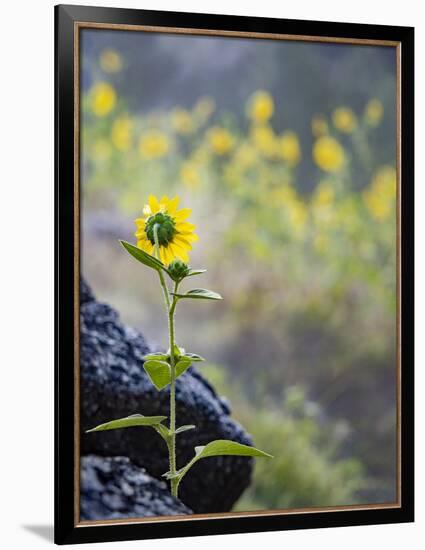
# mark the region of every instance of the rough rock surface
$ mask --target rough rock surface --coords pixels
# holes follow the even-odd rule
[[[81,471],[80,512],[81,520],[93,520],[174,515],[183,515],[192,514],[191,510],[171,495],[165,483],[157,480],[148,475],[145,470],[136,466],[126,457],[99,457],[92,454],[81,458]]]
[[[169,415],[169,388],[158,392],[148,378],[142,366],[142,356],[150,351],[142,335],[121,323],[117,312],[109,306],[96,301],[87,285],[83,282],[81,286],[81,329],[80,346],[81,412],[81,453],[108,456],[127,456],[136,465],[146,468],[150,475],[159,479],[169,469],[167,449],[159,435],[151,428],[141,427],[86,434],[85,430],[106,421],[137,413],[148,415]],[[219,398],[212,386],[191,366],[176,382],[177,425],[196,424],[196,429],[182,433],[177,439],[177,455],[178,467],[183,466],[194,454],[194,447],[218,439],[229,439],[248,445],[252,444],[251,438],[236,421],[230,418],[230,410],[226,401]],[[179,496],[184,503],[196,513],[228,512],[244,490],[249,485],[252,469],[252,458],[226,456],[210,458],[198,462],[181,482]]]

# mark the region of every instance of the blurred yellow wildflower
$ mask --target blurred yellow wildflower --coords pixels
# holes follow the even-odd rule
[[[345,153],[343,148],[337,140],[330,136],[322,136],[314,142],[313,151],[313,158],[315,163],[323,170],[329,172],[337,172],[345,165]]]
[[[101,117],[108,115],[112,111],[115,106],[117,98],[115,90],[109,83],[105,82],[99,82],[94,85],[90,91],[91,100],[90,102],[92,111],[96,116]]]
[[[275,155],[277,151],[277,146],[276,137],[274,132],[272,128],[268,125],[260,125],[258,126],[253,126],[251,129],[251,138],[255,146],[260,153],[267,157],[271,157]]]
[[[195,105],[193,112],[196,118],[198,118],[201,123],[202,124],[206,122],[214,111],[215,109],[215,103],[213,99],[208,96],[204,96],[199,99]]]
[[[121,55],[117,51],[113,49],[108,48],[101,51],[100,57],[100,65],[103,71],[110,73],[115,73],[121,70],[123,65]]]
[[[377,171],[374,178],[374,184],[383,191],[385,191],[385,194],[391,197],[395,197],[396,193],[396,188],[397,174],[396,170],[393,166],[389,165],[382,165]]]
[[[282,135],[278,140],[277,147],[277,152],[283,159],[287,163],[291,166],[298,164],[301,158],[301,150],[299,141],[298,137],[296,133],[292,131],[285,131]]]
[[[274,111],[274,102],[272,97],[270,93],[263,90],[259,90],[251,96],[248,102],[247,107],[247,112],[249,117],[256,123],[264,123],[268,121],[272,116]]]
[[[382,119],[384,111],[383,105],[381,101],[375,98],[370,100],[367,104],[365,108],[365,120],[368,125],[373,127],[378,126]]]
[[[316,114],[312,119],[311,124],[312,132],[315,137],[319,137],[328,133],[328,124],[325,117],[320,114]]]
[[[235,140],[231,133],[226,129],[221,127],[216,126],[211,128],[208,132],[207,136],[210,146],[215,153],[219,155],[225,155],[233,149],[235,142]]]
[[[344,133],[352,133],[357,127],[357,118],[353,110],[347,107],[339,107],[333,111],[332,116],[333,123],[336,129],[337,129]]]
[[[155,255],[155,228],[157,228],[157,242],[159,246],[159,253],[161,261],[166,265],[170,263],[173,259],[178,258],[186,262],[189,261],[188,251],[192,249],[191,243],[198,241],[198,236],[194,232],[196,226],[185,220],[191,215],[191,208],[185,208],[178,210],[179,202],[179,197],[177,196],[171,199],[164,195],[159,201],[156,196],[150,195],[147,204],[144,205],[143,212],[143,218],[136,219],[135,222],[137,229],[135,233],[137,240],[137,247],[152,255]]]
[[[372,216],[379,221],[382,221],[389,218],[391,215],[395,215],[396,181],[396,170],[391,166],[382,166],[375,175],[369,187],[363,191],[362,195],[365,205]]]
[[[178,133],[185,135],[192,133],[195,129],[195,125],[192,117],[190,113],[185,109],[178,107],[171,112],[171,124],[174,130]]]
[[[142,156],[147,159],[153,159],[162,157],[168,153],[170,149],[170,142],[167,136],[162,132],[158,130],[153,129],[147,131],[141,136],[139,144],[139,150]]]
[[[182,164],[180,171],[180,177],[182,181],[186,188],[190,190],[194,190],[198,188],[200,184],[201,180],[198,167],[194,162],[187,161]]]
[[[121,151],[128,150],[131,146],[132,137],[131,134],[132,127],[132,123],[131,119],[127,116],[122,116],[115,120],[112,126],[111,132],[111,136],[112,142],[117,149]]]

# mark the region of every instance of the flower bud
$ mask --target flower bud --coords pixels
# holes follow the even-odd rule
[[[170,263],[167,268],[168,272],[173,280],[176,282],[179,282],[189,274],[190,268],[186,263],[181,260],[177,258]]]

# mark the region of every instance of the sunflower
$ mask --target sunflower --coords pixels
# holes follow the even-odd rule
[[[178,195],[170,200],[166,195],[159,200],[151,194],[143,209],[144,218],[137,218],[135,221],[137,228],[135,235],[137,239],[137,247],[151,255],[155,255],[155,227],[157,235],[159,247],[159,253],[161,261],[167,265],[175,259],[178,258],[186,262],[189,261],[188,251],[192,248],[191,243],[198,240],[198,236],[194,232],[196,226],[185,221],[191,214],[191,208],[183,208],[178,211],[179,199]]]
[[[344,149],[337,140],[330,136],[324,135],[317,139],[313,147],[313,158],[316,164],[323,170],[327,172],[337,172],[342,169],[346,161],[346,157]]]

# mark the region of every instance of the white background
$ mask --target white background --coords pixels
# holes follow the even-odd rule
[[[0,539],[2,547],[9,550],[45,547],[52,542],[53,499],[53,111],[53,1],[47,0],[12,2],[2,3],[0,113],[1,165],[0,223],[1,263],[0,275],[1,371],[1,473],[0,496],[1,520]],[[218,543],[223,549],[238,545],[260,545],[264,548],[290,547],[324,549],[380,548],[393,549],[423,547],[419,540],[425,537],[425,496],[424,475],[425,451],[423,418],[425,409],[423,364],[424,288],[425,269],[421,237],[425,237],[424,194],[424,111],[425,85],[424,77],[425,21],[418,0],[357,0],[349,2],[333,0],[281,2],[266,0],[250,5],[240,0],[165,0],[140,2],[128,0],[87,0],[86,4],[182,11],[416,26],[416,132],[417,292],[416,336],[419,344],[416,360],[417,431],[417,501],[416,524],[312,530],[308,531],[252,534],[139,542],[113,543],[114,548],[135,548],[143,544],[143,548],[162,550],[173,545],[174,550],[191,550],[200,542],[207,550]],[[89,548],[106,548],[97,543]]]

